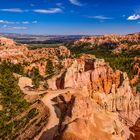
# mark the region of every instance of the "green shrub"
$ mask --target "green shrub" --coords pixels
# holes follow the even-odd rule
[[[39,71],[39,69],[34,67],[33,68],[30,73],[29,76],[30,77],[32,78],[32,82],[34,82],[32,84],[36,87],[34,88],[38,88],[40,84],[40,81],[44,79],[43,78],[40,74]]]
[[[46,80],[43,86],[46,90],[47,89],[49,88],[48,82]]]
[[[20,64],[14,64],[8,61],[4,61],[1,65],[0,70],[1,68],[1,73],[2,71],[5,72],[5,70],[10,71],[14,73],[15,73],[19,74],[24,75],[24,67]]]
[[[29,120],[32,119],[39,113],[37,109],[36,108],[32,108],[34,109],[31,109],[27,115],[27,117]]]
[[[115,70],[119,69],[120,70],[127,73],[130,78],[132,78],[134,74],[133,69],[132,71],[133,61],[134,61],[133,58],[125,57],[109,57],[104,59],[108,62],[109,62],[110,66]]]
[[[46,70],[46,75],[52,75],[54,73],[54,69],[52,61],[50,59],[47,61]]]

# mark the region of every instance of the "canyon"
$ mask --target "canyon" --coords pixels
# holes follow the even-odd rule
[[[24,74],[17,73],[13,72],[15,77],[18,79],[18,86],[22,92],[24,98],[31,104],[30,108],[37,108],[39,112],[39,116],[36,116],[37,122],[41,119],[43,119],[43,123],[38,126],[37,123],[33,125],[33,118],[25,126],[25,131],[18,130],[21,135],[13,138],[16,139],[52,140],[136,140],[140,139],[140,97],[140,92],[135,88],[139,88],[140,70],[139,56],[132,58],[132,69],[134,73],[130,78],[127,72],[112,68],[109,62],[102,58],[98,58],[95,54],[82,53],[78,56],[74,55],[73,49],[80,49],[79,44],[84,48],[93,50],[97,47],[106,47],[111,46],[111,54],[120,55],[124,49],[126,53],[135,50],[139,51],[140,33],[133,34],[124,36],[116,35],[110,35],[86,37],[76,41],[70,46],[61,46],[57,48],[44,48],[32,50],[28,50],[28,45],[17,43],[10,39],[0,37],[0,65],[6,62],[12,63],[15,67],[18,63],[23,66]],[[34,68],[38,68],[38,73],[42,78],[39,82],[39,87],[35,88],[33,82],[34,77],[28,75]],[[46,69],[50,59],[54,68],[52,74],[46,73]],[[42,83],[47,82],[47,88],[42,87]],[[22,113],[27,114],[27,110]],[[127,44],[131,42],[132,46]],[[17,119],[15,116],[13,120]]]

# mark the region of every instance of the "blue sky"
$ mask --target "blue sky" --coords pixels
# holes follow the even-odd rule
[[[66,35],[83,34],[93,35],[96,34],[108,34],[112,33],[123,34],[131,33],[140,31],[140,0],[0,0],[0,32],[26,33],[33,34],[51,34],[55,35],[62,34]]]

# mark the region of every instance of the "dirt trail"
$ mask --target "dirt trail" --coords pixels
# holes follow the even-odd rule
[[[53,128],[54,128],[53,131],[56,131],[57,130],[57,126],[59,123],[59,119],[56,114],[55,109],[53,105],[56,104],[51,100],[54,98],[64,93],[71,92],[69,93],[74,93],[77,91],[73,89],[65,89],[63,90],[59,90],[53,91],[49,90],[47,91],[48,93],[44,96],[42,100],[44,104],[48,107],[50,112],[50,116],[48,122],[48,123],[44,128],[34,140],[39,140],[39,139],[42,135],[42,134],[48,130],[48,131]],[[47,140],[51,140],[53,138],[48,138],[47,136]],[[50,133],[54,133],[56,132],[52,132]]]
[[[51,100],[54,98],[64,93],[70,92],[71,93],[75,93],[80,91],[78,90],[77,90],[69,88],[61,90],[54,90],[56,91],[48,90],[43,91],[27,90],[29,89],[24,87],[28,87],[26,86],[30,87],[34,86],[32,85],[32,81],[31,79],[27,77],[23,77],[16,75],[19,79],[19,83],[18,84],[20,88],[23,92],[24,94],[31,95],[39,95],[45,93],[47,94],[42,98],[43,103],[49,108],[50,116],[48,122],[48,123],[42,130],[34,139],[35,140],[39,140],[43,133],[47,131],[51,130],[51,133],[54,134],[55,134],[55,133],[57,129],[57,127],[59,123],[59,118],[57,118],[57,117],[54,106],[52,105],[56,104]],[[49,139],[47,136],[47,140],[52,140],[51,136],[53,135],[50,135]]]

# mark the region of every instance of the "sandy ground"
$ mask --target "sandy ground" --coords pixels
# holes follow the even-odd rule
[[[30,86],[28,87],[33,87],[32,82],[32,80],[30,78],[26,77],[20,77],[19,80],[18,84],[23,93],[29,95],[39,95],[47,92],[47,90],[43,91],[32,90],[28,90],[27,88],[24,87]]]

